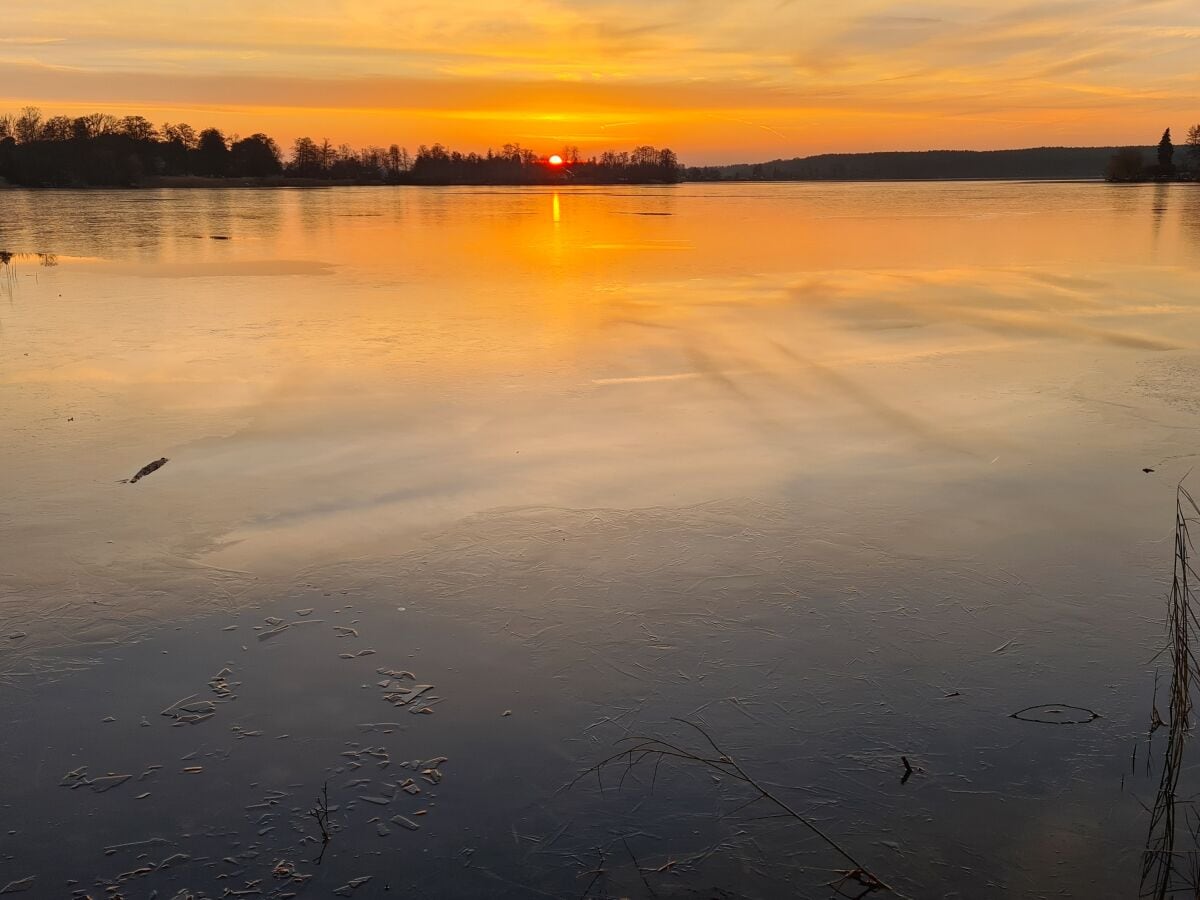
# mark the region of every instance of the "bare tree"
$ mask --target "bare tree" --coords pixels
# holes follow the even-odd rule
[[[337,158],[336,151],[328,138],[325,138],[317,149],[318,163],[320,168],[324,173],[330,170]]]
[[[1190,127],[1187,134],[1185,144],[1189,156],[1195,162],[1200,163],[1200,123]]]
[[[26,106],[14,122],[14,135],[19,144],[32,143],[40,138],[42,122],[42,114],[40,109],[32,106]]]
[[[74,132],[72,120],[66,116],[56,116],[46,120],[41,129],[41,139],[52,141],[66,141],[72,139]]]
[[[1132,182],[1144,179],[1146,166],[1142,152],[1136,148],[1126,148],[1115,153],[1108,162],[1106,173],[1106,179],[1111,182]]]
[[[294,141],[290,163],[291,169],[297,174],[304,176],[309,176],[319,169],[319,149],[313,140],[308,137],[300,137]]]
[[[194,128],[186,123],[165,123],[162,127],[162,134],[164,139],[170,142],[177,142],[189,149],[195,148],[198,143],[198,137]]]
[[[95,113],[73,120],[73,128],[75,132],[75,137],[88,139],[98,137],[102,135],[114,133],[119,130],[119,121],[112,115],[101,113]]]
[[[127,116],[120,120],[118,127],[119,132],[124,135],[139,140],[156,140],[159,136],[157,130],[144,116]]]

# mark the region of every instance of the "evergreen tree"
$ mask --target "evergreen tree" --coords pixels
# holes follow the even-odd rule
[[[1174,171],[1173,156],[1174,158],[1174,146],[1172,140],[1170,128],[1167,128],[1164,133],[1158,145],[1157,154],[1158,161],[1159,177],[1170,177]]]

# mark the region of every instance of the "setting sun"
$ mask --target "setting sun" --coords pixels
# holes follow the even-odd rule
[[[869,150],[1132,144],[1188,113],[1196,93],[1192,59],[1200,8],[1193,0],[1044,2],[928,0],[911,9],[899,0],[852,0],[829,9],[814,1],[751,0],[726,5],[542,0],[520,5],[520,12],[478,0],[372,0],[212,3],[178,5],[115,0],[105,5],[107,22],[97,22],[85,0],[7,0],[0,46],[0,109],[10,112],[31,105],[74,117],[99,112],[271,135],[284,146],[306,134],[355,145],[440,143],[482,153],[511,142],[578,145],[586,157],[633,141],[676,148],[691,165],[756,161],[819,153]]]
[[[555,154],[550,156],[547,161],[549,165],[554,166],[559,166],[563,165],[563,158],[559,155]]]

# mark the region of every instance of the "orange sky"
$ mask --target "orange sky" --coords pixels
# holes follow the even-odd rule
[[[513,140],[545,153],[571,142],[587,152],[646,143],[673,146],[688,163],[758,160],[830,151],[1011,147],[1056,144],[1153,143],[1168,124],[1181,135],[1200,115],[1200,4],[1192,0],[960,0],[821,0],[522,0],[505,4],[491,0],[105,0],[5,0],[0,45],[0,110],[35,104],[50,114],[102,111],[220,127],[231,132],[267,131],[286,144],[301,133],[356,145],[442,143],[478,151]]]

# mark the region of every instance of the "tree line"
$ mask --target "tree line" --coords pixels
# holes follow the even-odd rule
[[[1155,181],[1163,182],[1183,180],[1192,181],[1200,180],[1200,123],[1189,128],[1185,141],[1183,159],[1178,161],[1170,127],[1166,129],[1154,151],[1154,162],[1148,162],[1146,152],[1138,148],[1127,148],[1114,153],[1108,163],[1105,174],[1107,181],[1125,183]]]
[[[959,150],[903,151],[827,154],[789,159],[781,159],[760,163],[688,168],[685,177],[691,181],[860,181],[976,179],[1007,180],[1092,179],[1100,176],[1111,156],[1125,148],[1111,147],[1042,147],[1016,150],[977,151]]]
[[[681,180],[683,172],[674,151],[645,145],[628,152],[606,152],[583,159],[577,147],[566,146],[557,155],[559,163],[554,166],[518,144],[507,144],[497,153],[489,149],[486,154],[460,153],[436,144],[431,147],[420,146],[408,175],[411,182],[423,184],[515,184],[570,183],[608,184],[617,183],[673,183]]]
[[[558,155],[562,162],[559,166],[516,144],[507,144],[498,152],[462,154],[438,144],[419,147],[414,156],[398,144],[357,149],[307,137],[297,138],[286,153],[268,134],[228,135],[213,127],[198,130],[183,122],[156,126],[142,115],[119,117],[101,113],[72,118],[65,116],[44,117],[40,109],[28,106],[18,114],[0,115],[0,180],[24,186],[134,186],[149,183],[170,184],[172,179],[243,179],[258,183],[455,184],[665,183],[680,181],[683,170],[672,150],[644,146],[627,153],[607,152],[584,159],[576,147],[565,147]]]

